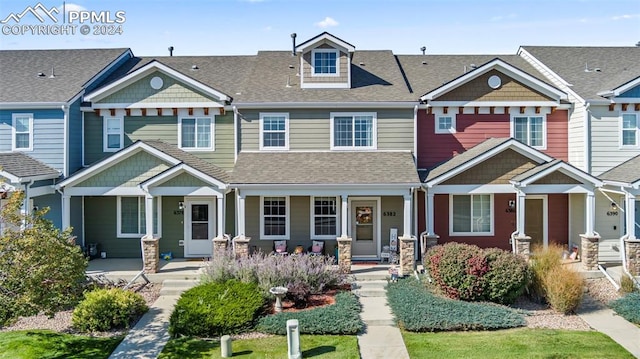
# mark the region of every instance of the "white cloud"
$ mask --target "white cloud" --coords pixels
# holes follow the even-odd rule
[[[325,19],[321,21],[316,23],[315,25],[321,28],[333,27],[339,25],[339,23],[334,19],[330,17],[325,17]]]
[[[267,26],[262,29],[265,31],[270,31],[272,30],[272,26]]]
[[[494,22],[511,19],[515,19],[517,16],[517,14],[513,13],[503,16],[495,16],[490,19],[490,21]]]
[[[631,19],[640,18],[640,14],[625,14],[623,15],[618,16],[614,16],[613,15],[612,20],[618,21],[616,20],[627,20]]]

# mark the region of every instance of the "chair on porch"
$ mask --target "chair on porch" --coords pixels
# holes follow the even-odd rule
[[[389,246],[384,246],[381,255],[381,262],[382,264],[386,258],[389,264],[398,264],[399,260],[398,254],[397,237],[391,237],[390,240]]]
[[[313,240],[312,243],[311,250],[309,251],[309,255],[314,256],[319,256],[324,255],[324,241]]]
[[[276,240],[273,245],[274,247],[274,254],[279,255],[288,255],[287,248],[287,241],[285,240]]]

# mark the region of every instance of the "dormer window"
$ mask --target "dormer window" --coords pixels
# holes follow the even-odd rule
[[[313,62],[312,67],[313,71],[312,76],[339,76],[339,51],[334,49],[314,49],[312,52],[312,56]]]

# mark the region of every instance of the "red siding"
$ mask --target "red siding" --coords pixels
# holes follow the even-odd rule
[[[568,195],[562,194],[548,194],[548,242],[563,245],[568,244],[568,226],[569,222],[568,209]]]
[[[429,168],[439,163],[447,160],[489,138],[496,137],[510,137],[510,114],[482,114],[478,115],[472,114],[456,114],[456,134],[434,134],[434,115],[428,115],[425,110],[419,110],[418,115],[418,168]],[[567,139],[568,131],[568,115],[566,110],[558,110],[551,114],[547,115],[547,148],[544,152],[556,158],[568,161]]]

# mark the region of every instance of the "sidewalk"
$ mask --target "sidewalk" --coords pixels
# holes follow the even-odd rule
[[[640,328],[630,323],[623,318],[615,314],[614,311],[606,307],[587,295],[585,295],[581,304],[577,312],[578,316],[590,325],[594,329],[609,336],[609,337],[622,346],[637,358],[640,358]]]

